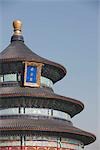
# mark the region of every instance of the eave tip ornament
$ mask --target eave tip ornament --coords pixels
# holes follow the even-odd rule
[[[22,31],[21,33],[22,26],[22,22],[20,20],[17,20],[13,21],[14,34],[15,35],[21,35]]]

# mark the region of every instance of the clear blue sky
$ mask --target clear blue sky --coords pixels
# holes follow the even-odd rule
[[[98,117],[98,56],[98,16],[99,2],[96,0],[35,0],[0,0],[0,51],[7,47],[10,41],[10,38],[13,32],[12,29],[12,21],[16,19],[20,19],[23,23],[23,33],[26,44],[36,53],[42,56],[59,63],[63,65],[67,68],[68,73],[66,77],[54,86],[55,92],[65,96],[71,97],[77,99],[81,101],[85,104],[85,109],[80,114],[73,118],[74,125],[83,129],[91,132],[97,135],[98,132],[100,132],[100,127],[97,131]],[[85,150],[99,150],[98,143],[98,141],[85,148]]]

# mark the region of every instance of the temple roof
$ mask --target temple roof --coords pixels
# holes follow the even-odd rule
[[[43,71],[43,73],[45,69],[46,71],[47,72],[52,72],[52,73],[50,76],[49,73],[47,73],[48,75],[47,74],[48,78],[49,78],[53,80],[54,83],[58,81],[63,78],[66,74],[66,70],[63,66],[59,64],[44,58],[43,58],[36,54],[24,44],[24,39],[20,31],[18,30],[20,32],[16,33],[16,29],[14,27],[14,31],[15,31],[12,37],[11,38],[11,42],[7,48],[0,53],[0,63],[19,62],[19,61],[24,62],[26,61],[31,62],[35,62],[44,64]],[[52,76],[54,76],[56,73],[56,77],[52,79]]]
[[[68,113],[71,117],[72,117],[79,113],[83,110],[84,106],[81,102],[72,98],[61,96],[57,94],[49,87],[40,86],[39,88],[35,88],[23,86],[20,82],[16,80],[14,83],[9,81],[7,82],[1,82],[0,85],[0,109],[19,107],[43,108],[47,108],[57,110]],[[23,132],[27,135],[29,131],[32,134],[37,133],[41,133],[54,136],[55,135],[63,137],[76,139],[83,142],[85,146],[95,141],[96,137],[92,134],[84,131],[73,126],[72,123],[64,120],[60,120],[56,118],[44,118],[40,116],[24,115],[15,115],[17,116],[11,115],[7,115],[5,116],[0,116],[0,134],[9,134],[16,133],[20,134]],[[16,73],[18,75],[19,71],[22,70],[21,71],[25,69],[25,67],[24,63],[27,62],[32,62],[41,63],[42,65],[41,76],[45,77],[53,81],[53,83],[54,83],[62,79],[66,74],[66,69],[61,65],[41,57],[28,48],[24,43],[24,39],[21,33],[21,22],[16,20],[13,24],[14,28],[14,33],[12,37],[11,38],[11,42],[9,46],[3,51],[0,54],[0,63],[1,67],[0,72],[1,76],[8,74]],[[21,72],[22,76],[24,72]]]
[[[47,88],[33,88],[25,87],[27,88],[19,87],[4,87],[0,88],[0,94],[1,100],[0,98],[1,108],[6,107],[12,104],[14,105],[14,107],[19,105],[23,105],[23,103],[27,103],[27,106],[32,105],[34,106],[34,104],[42,108],[46,108],[45,107],[54,109],[61,110],[61,111],[69,113],[71,116],[72,117],[74,116],[83,110],[84,106],[82,102],[79,101],[72,98],[61,96],[57,94],[56,94],[51,90]],[[13,101],[13,96],[15,99],[15,97],[18,99],[14,100]],[[21,101],[20,98],[23,97],[23,98]],[[35,102],[34,100],[35,98]],[[36,101],[37,99],[37,103]]]
[[[66,73],[66,69],[61,65],[57,63],[51,61],[41,57],[40,56],[36,54],[26,46],[23,42],[24,41],[20,41],[16,40],[16,41],[11,42],[11,44],[4,50],[0,53],[0,62],[20,61],[32,61],[41,63],[45,64],[52,65],[61,69],[64,71],[64,75]]]
[[[55,135],[56,135],[68,138],[72,138],[78,140],[79,140],[84,143],[84,145],[90,144],[91,143],[95,141],[96,137],[92,134],[88,132],[86,132],[80,129],[75,127],[66,121],[51,119],[41,118],[43,119],[32,119],[31,117],[31,119],[27,117],[26,118],[20,117],[21,118],[5,119],[1,119],[0,122],[1,122],[0,125],[1,135],[4,131],[7,135],[7,131],[9,132],[10,130],[10,134],[14,132],[19,131],[19,135],[20,134],[22,133],[20,132],[27,131],[26,133],[27,135],[29,130],[31,133],[31,134],[36,132],[38,135],[38,131],[43,133],[45,134],[47,132],[49,136],[50,134],[54,136]]]

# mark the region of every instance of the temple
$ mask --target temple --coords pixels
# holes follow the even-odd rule
[[[22,33],[22,25],[21,21],[17,20],[13,22],[14,33],[11,38],[11,42],[7,48],[0,53],[0,150],[83,150],[84,146],[94,142],[96,139],[95,135],[75,127],[72,122],[71,118],[81,112],[84,108],[83,103],[77,100],[72,98],[66,97],[56,94],[53,90],[53,85],[60,80],[65,76],[67,72],[65,68],[61,65],[44,58],[43,58],[36,54],[31,50],[24,44],[24,39]]]

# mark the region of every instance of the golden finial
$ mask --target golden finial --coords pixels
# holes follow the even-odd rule
[[[20,20],[16,20],[14,21],[13,22],[14,34],[15,35],[21,35],[22,22]]]

